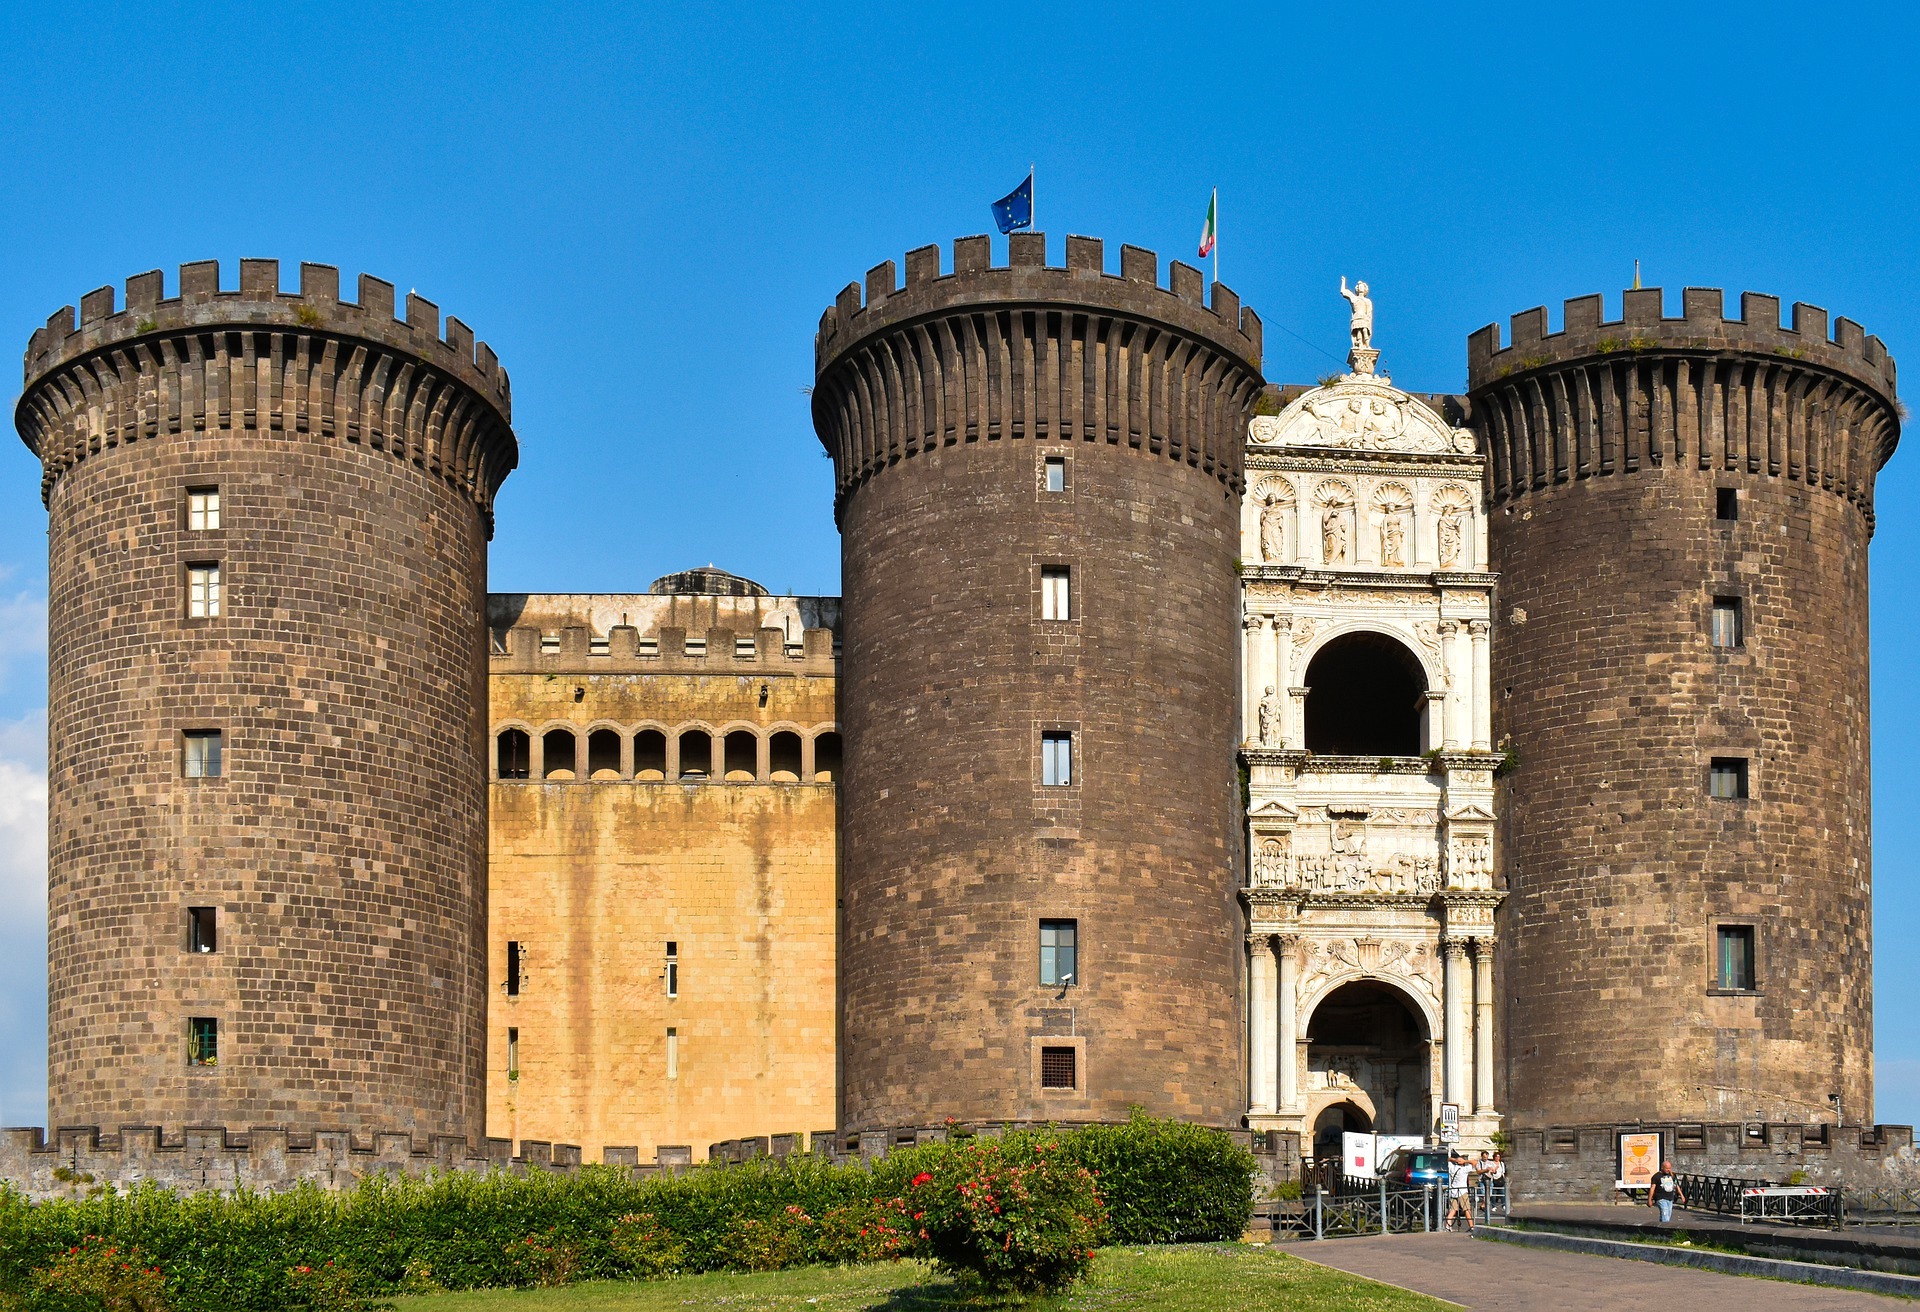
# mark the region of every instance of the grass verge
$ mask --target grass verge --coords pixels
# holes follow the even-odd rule
[[[1091,1312],[1095,1309],[1130,1309],[1139,1312],[1335,1312],[1435,1312],[1453,1305],[1304,1262],[1260,1245],[1208,1244],[1101,1249],[1089,1279],[1068,1292],[1024,1301],[974,1294],[916,1261],[845,1268],[811,1267],[771,1273],[699,1275],[651,1282],[593,1282],[549,1290],[479,1291],[401,1298],[394,1305],[399,1312],[682,1312],[689,1308],[724,1308],[731,1312],[937,1312],[953,1309],[1022,1308],[1037,1312]]]

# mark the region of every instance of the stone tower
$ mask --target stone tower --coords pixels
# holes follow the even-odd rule
[[[1046,267],[1043,235],[1015,234],[1008,267],[991,267],[988,238],[960,239],[944,277],[937,246],[910,251],[901,288],[890,260],[844,291],[820,321],[814,423],[835,464],[837,517],[843,536],[844,613],[841,957],[843,1130],[913,1123],[944,1114],[972,1120],[1124,1118],[1129,1105],[1216,1124],[1237,1123],[1246,1108],[1235,735],[1237,556],[1244,431],[1260,381],[1261,325],[1231,291],[1176,262],[1163,290],[1154,253],[1123,246],[1118,277],[1104,273],[1102,242],[1069,236],[1064,267]]]
[[[1660,290],[1626,291],[1622,320],[1604,321],[1598,295],[1567,301],[1563,331],[1549,335],[1544,308],[1515,316],[1506,348],[1492,325],[1469,340],[1471,411],[1491,454],[1491,559],[1502,580],[1491,670],[1497,733],[1514,751],[1499,828],[1510,889],[1503,928],[1506,1106],[1516,1127],[1632,1120],[1867,1121],[1871,1115],[1868,559],[1874,479],[1899,437],[1894,363],[1879,340],[1844,318],[1830,340],[1826,311],[1800,304],[1783,330],[1776,297],[1745,294],[1739,319],[1725,319],[1720,290],[1686,289],[1681,318],[1663,318]]]
[[[186,264],[169,299],[158,271],[129,279],[122,311],[108,286],[59,311],[30,340],[16,426],[41,463],[50,523],[49,714],[50,1124],[260,1124],[483,1134],[486,983],[485,559],[495,492],[516,461],[507,375],[466,326],[412,293],[398,322],[392,285],[362,276],[358,304],[341,301],[335,268],[303,264],[299,294],[281,292],[276,261],[242,260],[238,293],[220,291],[217,263]]]

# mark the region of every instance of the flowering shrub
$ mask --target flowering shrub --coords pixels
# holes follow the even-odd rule
[[[582,1257],[578,1246],[563,1239],[556,1228],[539,1235],[528,1235],[507,1245],[506,1252],[515,1279],[511,1282],[517,1286],[556,1287],[570,1283]]]
[[[1062,1289],[1085,1274],[1090,1266],[1107,1218],[1092,1172],[1069,1161],[1054,1138],[1012,1143],[972,1143],[949,1156],[942,1169],[919,1175],[907,1201],[919,1223],[923,1251],[946,1271],[974,1278],[990,1290],[1029,1293]]]
[[[685,1247],[659,1220],[655,1214],[650,1212],[624,1215],[615,1222],[608,1241],[609,1252],[625,1273],[647,1278],[657,1277],[679,1269],[684,1259]]]
[[[765,1219],[734,1217],[722,1245],[721,1263],[726,1266],[753,1271],[770,1271],[803,1264],[808,1260],[813,1219],[801,1206],[790,1204]]]
[[[360,1312],[375,1305],[372,1301],[355,1292],[356,1281],[351,1270],[333,1261],[328,1261],[317,1266],[299,1265],[289,1268],[287,1274],[289,1291],[295,1300],[294,1306],[331,1312]]]
[[[72,1247],[34,1275],[35,1294],[31,1306],[53,1312],[167,1312],[164,1277],[157,1267],[146,1265],[138,1248],[123,1249],[91,1234]]]
[[[854,1264],[898,1259],[909,1254],[919,1226],[909,1216],[907,1201],[898,1197],[857,1201],[831,1208],[818,1220],[813,1260],[838,1264]]]

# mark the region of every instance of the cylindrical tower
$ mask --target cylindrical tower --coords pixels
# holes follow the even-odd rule
[[[1101,242],[1069,236],[1066,267],[1046,267],[1043,235],[1015,234],[1008,267],[991,268],[988,238],[960,239],[945,277],[937,246],[909,252],[903,289],[889,260],[843,291],[819,325],[814,420],[834,463],[844,559],[842,1024],[843,1128],[912,1124],[947,1114],[968,1120],[1124,1118],[1129,1105],[1216,1124],[1237,1123],[1245,1108],[1235,761],[1237,550],[1243,434],[1260,381],[1261,325],[1232,292],[1176,262],[1161,290],[1153,252],[1123,246],[1119,277],[1104,274]]]
[[[1881,343],[1844,318],[1830,340],[1825,310],[1795,304],[1792,329],[1781,329],[1777,298],[1745,294],[1739,320],[1724,319],[1720,290],[1686,289],[1683,318],[1663,318],[1660,290],[1626,291],[1623,319],[1604,323],[1598,295],[1566,302],[1563,332],[1549,334],[1543,308],[1514,317],[1510,345],[1489,325],[1468,344],[1472,415],[1491,452],[1491,561],[1501,580],[1492,669],[1496,726],[1517,755],[1499,814],[1509,894],[1503,937],[1507,1106],[1518,1127],[1630,1120],[1815,1120],[1871,1118],[1871,1035],[1868,559],[1874,478],[1899,437],[1894,364]]]
[[[186,264],[170,300],[157,271],[130,279],[120,313],[111,286],[92,292],[32,335],[16,426],[42,463],[49,532],[49,1019],[51,1124],[241,1123],[479,1135],[484,1132],[486,796],[484,611],[493,496],[516,460],[507,375],[466,326],[412,293],[399,322],[392,285],[362,276],[358,304],[340,301],[336,269],[303,264],[298,295],[280,292],[277,261],[244,260],[238,292],[220,292],[217,263]]]

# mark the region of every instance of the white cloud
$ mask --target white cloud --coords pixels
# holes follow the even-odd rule
[[[23,1057],[0,1072],[0,1117],[6,1124],[39,1124],[45,1119],[46,953],[47,778],[45,768],[45,711],[42,707],[17,720],[0,720],[0,1046]]]

